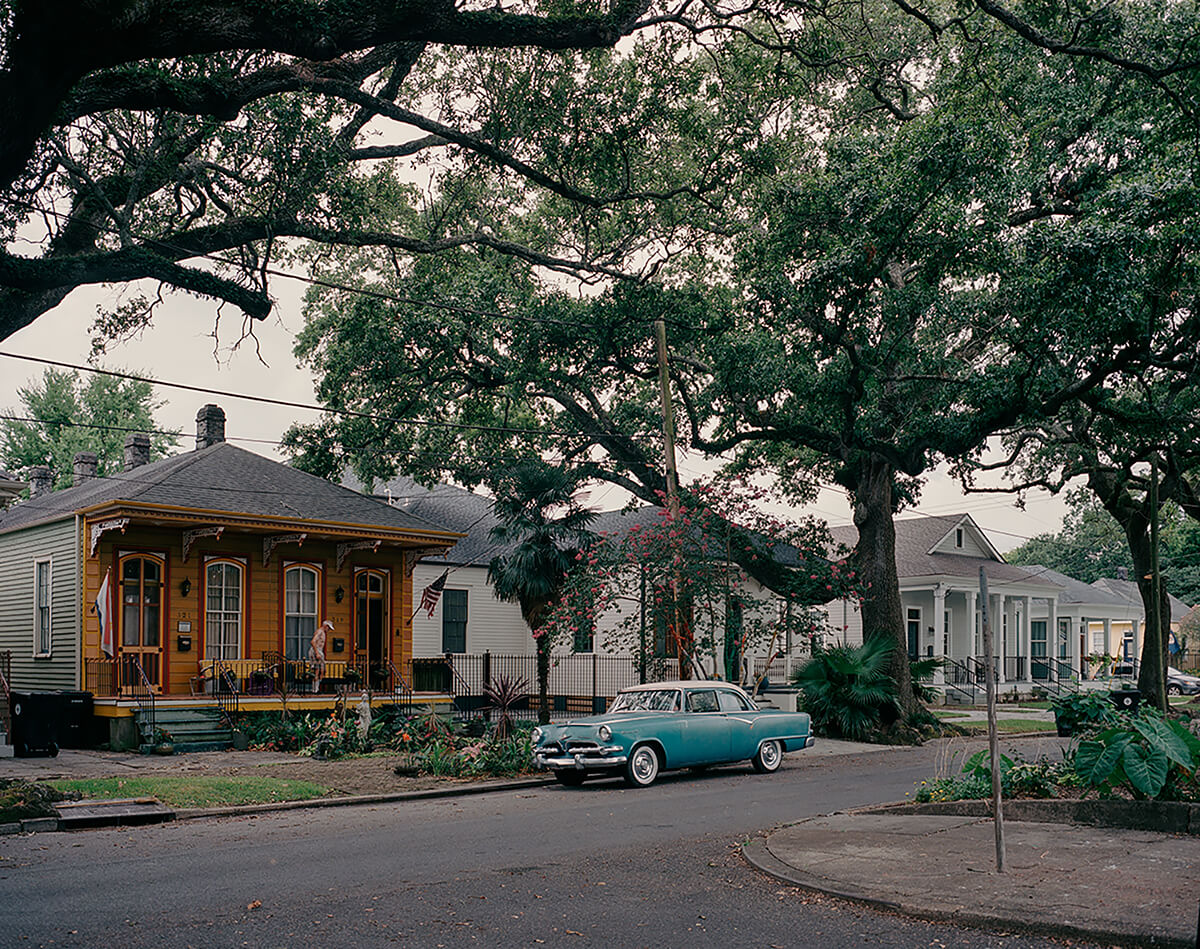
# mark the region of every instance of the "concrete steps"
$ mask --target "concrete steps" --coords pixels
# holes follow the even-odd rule
[[[191,706],[183,708],[159,707],[155,713],[155,727],[169,733],[176,752],[223,750],[232,747],[232,731],[226,723],[218,706],[214,703],[210,706]],[[153,735],[149,723],[140,711],[136,715],[142,751],[147,753],[153,749]]]

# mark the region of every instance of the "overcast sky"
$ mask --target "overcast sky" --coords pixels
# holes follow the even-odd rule
[[[180,294],[170,294],[156,316],[155,325],[135,340],[111,347],[103,367],[151,374],[160,381],[309,404],[316,403],[312,375],[298,366],[292,351],[294,333],[303,325],[300,309],[304,284],[278,277],[271,288],[277,303],[271,318],[254,325],[255,336],[232,348],[241,333],[242,315],[226,306],[219,328],[219,345],[213,338],[216,305]],[[156,396],[167,403],[157,414],[162,426],[182,430],[181,448],[189,451],[194,444],[196,410],[209,401],[222,405],[227,417],[227,438],[239,446],[280,460],[276,442],[292,421],[311,421],[318,412],[271,405],[226,395],[206,395],[160,385]],[[997,495],[964,496],[957,483],[940,470],[929,477],[918,512],[937,515],[970,512],[1000,550],[1008,550],[1034,535],[1060,529],[1064,506],[1060,500],[1043,495],[1030,498],[1024,511],[1017,510],[1010,497]],[[118,295],[94,287],[77,290],[55,309],[0,344],[0,351],[84,365],[90,352],[90,328],[98,304],[113,306]],[[18,388],[40,379],[45,366],[0,356],[0,409],[19,409]],[[849,523],[849,509],[844,493],[826,488],[811,511],[835,525]],[[591,506],[609,510],[625,502],[618,489],[598,486],[588,499]],[[712,469],[699,458],[681,458],[680,475],[684,483]]]

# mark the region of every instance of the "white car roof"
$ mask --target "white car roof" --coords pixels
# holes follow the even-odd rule
[[[652,690],[725,688],[746,694],[744,690],[735,684],[722,680],[716,679],[712,680],[675,680],[629,686],[618,691],[623,692],[648,691]]]

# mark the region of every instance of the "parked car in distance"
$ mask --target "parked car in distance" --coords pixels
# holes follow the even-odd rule
[[[1200,694],[1200,677],[1184,673],[1173,666],[1167,666],[1166,674],[1167,690],[1168,695]],[[1137,679],[1137,668],[1135,663],[1126,660],[1114,664],[1112,668],[1112,677],[1117,678]]]
[[[699,768],[749,759],[759,773],[772,773],[781,766],[783,753],[808,747],[814,743],[808,714],[758,708],[742,689],[722,681],[694,680],[645,684],[620,691],[606,714],[537,727],[532,734],[534,766],[550,770],[561,785],[580,786],[589,776],[621,774],[632,787],[650,786],[664,769]]]

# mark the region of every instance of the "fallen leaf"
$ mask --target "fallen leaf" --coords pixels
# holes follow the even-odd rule
[[[262,904],[261,901],[256,899],[251,902],[246,906],[247,910],[254,910],[260,908]]]

